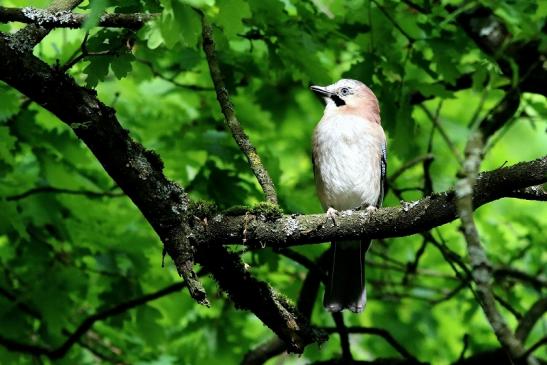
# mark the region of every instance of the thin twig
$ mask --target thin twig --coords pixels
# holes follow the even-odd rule
[[[458,359],[458,363],[463,361],[465,357],[465,354],[468,348],[469,344],[469,334],[467,333],[465,333],[462,340],[463,342],[463,346]]]
[[[393,18],[376,0],[371,0],[384,15],[393,25],[408,41],[409,43],[413,43],[416,39],[406,32]]]
[[[341,312],[333,312],[332,317],[335,323],[337,331],[339,335],[340,339],[340,343],[342,351],[342,361],[345,363],[350,363],[353,361],[353,357],[351,351],[349,339],[349,335],[348,330],[344,322],[343,316]]]
[[[99,192],[87,190],[82,190],[59,188],[48,186],[44,187],[38,187],[30,189],[22,193],[8,196],[4,197],[8,201],[15,201],[23,199],[36,194],[45,194],[43,193],[56,194],[82,195],[91,198],[114,197],[122,197],[126,195],[122,192]]]
[[[547,311],[547,297],[543,297],[538,299],[524,315],[518,324],[515,335],[520,341],[524,342],[527,338],[532,329],[537,322]]]
[[[147,66],[153,75],[172,84],[177,87],[186,89],[194,91],[212,91],[216,90],[212,87],[203,86],[191,84],[185,84],[175,81],[176,75],[172,77],[168,77],[159,72],[151,61],[139,58],[136,58],[136,61]]]
[[[428,14],[429,12],[427,9],[412,2],[408,0],[402,0],[402,2],[409,6],[411,8],[419,12],[424,14]]]
[[[348,333],[363,334],[369,334],[381,337],[383,338],[396,350],[406,359],[413,361],[418,362],[416,358],[404,347],[386,330],[382,328],[368,327],[356,327],[352,326],[347,328]],[[324,327],[320,329],[322,329],[328,333],[337,333],[338,329],[335,327]]]
[[[547,345],[547,336],[545,336],[539,340],[535,343],[527,350],[526,351],[522,357],[525,359],[527,358],[540,347],[546,345]]]
[[[406,162],[394,172],[393,172],[389,178],[390,183],[392,183],[405,172],[409,169],[422,162],[427,161],[431,161],[434,159],[434,155],[430,153],[427,153],[427,154],[419,156]]]
[[[158,291],[115,305],[112,307],[98,312],[86,318],[69,336],[61,345],[54,349],[49,348],[37,345],[31,345],[23,343],[0,336],[0,344],[12,351],[27,353],[39,356],[44,355],[51,359],[57,359],[63,357],[70,349],[97,321],[102,320],[127,311],[128,310],[164,296],[180,290],[185,287],[185,282],[178,282]]]
[[[456,147],[449,137],[447,133],[439,122],[439,117],[433,116],[429,109],[422,104],[419,104],[419,106],[425,113],[433,123],[440,133],[445,142],[456,159],[460,165],[464,162],[463,161]]]
[[[274,185],[255,148],[250,141],[236,116],[234,109],[224,82],[215,50],[215,46],[213,36],[213,30],[211,25],[202,13],[202,25],[203,47],[208,63],[211,76],[222,112],[224,114],[226,125],[230,130],[236,142],[247,158],[250,166],[262,189],[267,200],[273,204],[277,204],[277,194]]]
[[[408,284],[408,282],[409,278],[415,274],[419,264],[420,259],[425,252],[425,250],[429,241],[424,237],[422,241],[422,243],[416,252],[415,257],[413,261],[407,263],[407,265],[405,273],[402,279],[402,284],[404,285]]]

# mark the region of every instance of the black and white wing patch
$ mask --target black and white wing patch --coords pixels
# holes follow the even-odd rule
[[[377,207],[381,207],[383,202],[385,192],[387,191],[387,156],[386,143],[382,144],[380,160],[380,195],[377,203]]]

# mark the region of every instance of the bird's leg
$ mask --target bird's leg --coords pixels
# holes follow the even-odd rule
[[[326,213],[327,219],[325,222],[326,224],[329,219],[332,220],[334,226],[335,225],[336,227],[336,217],[338,213],[339,212],[335,209],[331,207],[329,207]]]

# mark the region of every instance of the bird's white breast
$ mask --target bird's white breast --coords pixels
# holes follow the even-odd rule
[[[316,128],[314,133],[313,148],[316,183],[320,200],[325,208],[332,207],[338,210],[352,209],[364,204],[376,205],[381,192],[381,173],[380,169],[381,147],[385,139],[380,126],[361,117],[349,115],[324,117]]]

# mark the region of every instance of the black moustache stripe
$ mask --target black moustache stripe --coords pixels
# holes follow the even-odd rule
[[[338,96],[339,95],[334,94],[330,96],[332,97],[331,98],[335,103],[337,107],[339,107],[345,105],[346,105],[345,101]]]

